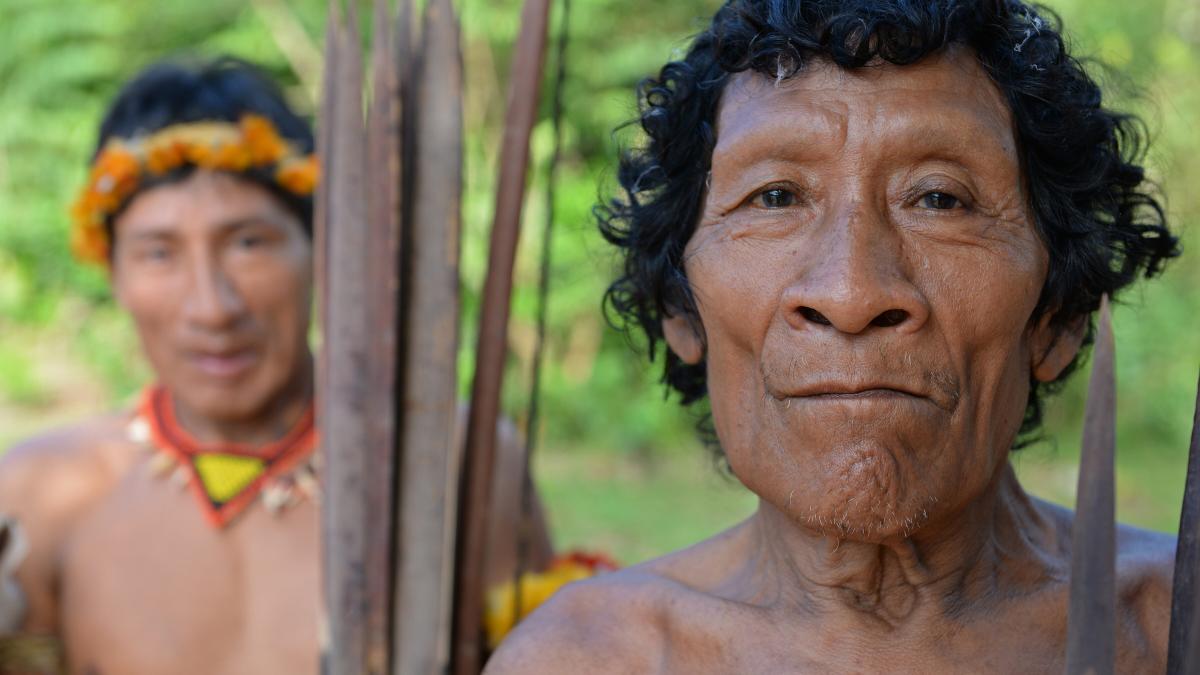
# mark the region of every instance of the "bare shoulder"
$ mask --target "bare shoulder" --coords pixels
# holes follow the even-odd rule
[[[506,675],[510,673],[653,673],[661,671],[667,660],[668,646],[691,645],[706,629],[704,617],[713,615],[726,602],[712,591],[740,539],[748,534],[744,523],[689,548],[623,570],[566,586],[520,625],[501,646],[488,666],[487,675]]]
[[[1169,611],[1170,597],[1176,546],[1176,536],[1118,523],[1116,530],[1116,567],[1119,589],[1119,598],[1124,605],[1131,602],[1153,608],[1159,604],[1164,611]],[[1053,521],[1065,551],[1069,552],[1071,538],[1075,520],[1074,512],[1061,506],[1039,501],[1039,506]]]
[[[653,673],[661,659],[666,629],[664,610],[672,597],[680,592],[671,581],[642,567],[635,567],[566,586],[523,622],[502,645],[488,664],[486,675],[554,673],[612,673]]]
[[[22,593],[25,610],[8,619],[24,630],[35,633],[51,633],[57,628],[57,604],[55,593],[59,553],[73,526],[90,506],[107,494],[136,454],[132,446],[124,440],[124,428],[130,418],[129,414],[115,414],[95,418],[83,423],[55,430],[20,443],[0,456],[0,515],[28,546],[18,559],[7,560],[6,566],[15,568],[17,583]]]
[[[1161,635],[1164,648],[1169,618],[1176,547],[1177,540],[1175,536],[1122,524],[1117,524],[1116,561],[1118,604],[1136,615],[1140,626],[1150,635]]]
[[[13,510],[27,511],[34,504],[64,505],[93,492],[95,487],[109,481],[126,464],[130,455],[128,444],[124,440],[124,429],[129,420],[129,414],[113,414],[97,417],[82,423],[53,430],[19,443],[0,456],[0,511]]]
[[[1142,575],[1158,576],[1169,584],[1174,563],[1177,539],[1174,535],[1144,529],[1119,523],[1117,530],[1117,544],[1118,572],[1122,569]]]
[[[42,550],[53,545],[59,536],[68,529],[71,521],[97,499],[106,494],[137,455],[135,449],[125,438],[125,428],[130,418],[130,414],[112,414],[94,418],[82,423],[54,430],[19,443],[0,456],[0,513],[13,518],[30,536],[35,549]]]
[[[1118,627],[1126,658],[1131,659],[1147,672],[1164,670],[1166,666],[1166,654],[1170,620],[1170,610],[1176,543],[1175,536],[1118,523],[1116,533],[1116,556]],[[1072,529],[1075,524],[1075,513],[1061,507],[1053,506],[1047,508],[1060,523],[1060,535],[1068,549]]]
[[[1118,529],[1117,547],[1118,605],[1127,609],[1144,639],[1147,652],[1154,658],[1165,657],[1170,620],[1170,610],[1177,537],[1121,524]]]

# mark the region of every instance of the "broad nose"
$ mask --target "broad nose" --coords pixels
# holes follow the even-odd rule
[[[233,280],[220,264],[214,255],[195,255],[190,266],[190,288],[184,300],[184,317],[194,327],[209,330],[224,330],[235,324],[245,312],[246,306]]]
[[[784,292],[781,308],[792,328],[834,330],[846,334],[859,334],[872,329],[916,332],[929,317],[929,308],[925,298],[912,282],[903,258],[903,245],[900,236],[870,204],[860,202],[843,206],[821,230],[822,235],[805,255],[812,257],[802,272]]]

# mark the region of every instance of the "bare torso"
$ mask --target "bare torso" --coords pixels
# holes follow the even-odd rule
[[[319,506],[307,500],[273,515],[257,502],[223,530],[208,526],[193,496],[170,478],[155,476],[149,469],[147,452],[125,439],[129,415],[122,413],[42,437],[12,449],[0,462],[0,512],[15,517],[30,538],[31,550],[16,577],[30,605],[23,628],[29,634],[58,634],[69,660],[70,672],[85,675],[244,675],[317,673],[319,660]],[[512,561],[493,541],[489,576],[507,579]],[[497,508],[502,514],[493,540],[513,544],[513,509]],[[501,428],[500,462],[514,462],[518,448],[509,426]],[[493,503],[517,505],[516,493],[503,487]],[[535,564],[548,556],[548,541],[535,541]],[[539,515],[537,531],[544,536]]]
[[[89,675],[173,673],[185,674],[316,673],[318,660],[318,506],[306,501],[275,515],[256,504],[225,530],[210,528],[190,493],[169,478],[157,477],[147,470],[147,454],[124,438],[125,414],[107,418],[18,447],[5,464],[0,509],[16,516],[29,535],[33,551],[17,576],[32,605],[26,626],[30,633],[58,632],[70,660],[70,671]],[[22,494],[10,503],[10,485]]]
[[[1047,527],[1031,534],[1039,560],[1034,564],[1013,560],[1010,569],[998,570],[994,587],[973,602],[947,607],[947,599],[916,590],[899,603],[891,593],[856,597],[862,612],[828,612],[816,598],[781,587],[766,592],[747,581],[754,573],[744,564],[753,539],[753,519],[690,549],[623,571],[570,586],[519,628],[489,666],[488,675],[515,673],[968,673],[1062,673],[1065,663],[1071,513],[1034,500]],[[1117,673],[1158,673],[1164,671],[1174,539],[1166,536],[1123,527],[1119,535]]]

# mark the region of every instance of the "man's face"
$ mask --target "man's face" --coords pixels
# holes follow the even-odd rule
[[[132,314],[146,353],[162,384],[193,413],[215,420],[244,421],[261,413],[281,391],[308,376],[310,359],[307,343],[312,279],[310,242],[298,219],[263,187],[228,175],[198,170],[186,180],[149,189],[135,198],[116,221],[112,280],[118,302]]]
[[[663,323],[672,349],[688,362],[707,356],[707,376],[717,434],[735,473],[753,491],[792,518],[824,533],[872,542],[905,535],[941,514],[957,511],[984,492],[1002,466],[1024,415],[1031,373],[1044,353],[1046,328],[1030,325],[1049,260],[1027,208],[1010,114],[1000,94],[968,53],[954,52],[910,66],[881,65],[850,72],[820,61],[779,84],[755,74],[737,75],[724,92],[705,210],[685,253],[686,271],[695,294],[706,345],[701,346],[681,317]]]

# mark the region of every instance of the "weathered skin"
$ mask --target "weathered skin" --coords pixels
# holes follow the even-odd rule
[[[131,411],[100,418],[26,442],[8,452],[0,462],[0,512],[17,518],[30,538],[31,552],[16,577],[30,604],[22,632],[61,636],[73,672],[94,675],[316,673],[318,664],[319,568],[319,505],[307,501],[273,516],[257,503],[222,531],[207,526],[193,497],[170,480],[149,475],[145,453],[125,438]],[[172,390],[180,422],[199,439],[261,443],[283,436],[302,412],[312,392],[311,358],[306,341],[311,293],[311,246],[298,221],[264,189],[233,177],[200,172],[183,182],[154,188],[137,197],[118,219],[113,284],[118,301],[131,313],[158,379]],[[492,582],[511,579],[518,496],[515,485],[502,485],[493,503],[499,525],[493,535]],[[510,424],[501,428],[501,461],[515,469],[522,452]],[[545,556],[547,543],[539,538],[535,555]]]
[[[1027,496],[1008,463],[1032,378],[1054,380],[1079,349],[1083,325],[1059,334],[1030,319],[1047,273],[1048,257],[1030,218],[1008,106],[969,52],[952,51],[911,66],[880,65],[850,72],[822,62],[780,84],[752,74],[739,75],[724,92],[705,210],[684,256],[698,306],[703,339],[683,316],[663,321],[668,344],[687,363],[706,358],[715,427],[735,475],[761,499],[758,511],[743,524],[684,551],[565,589],[517,630],[489,665],[488,673],[1061,673],[1064,665],[1072,513]],[[1164,671],[1174,540],[1169,537],[1122,527],[1118,539],[1118,673]]]

